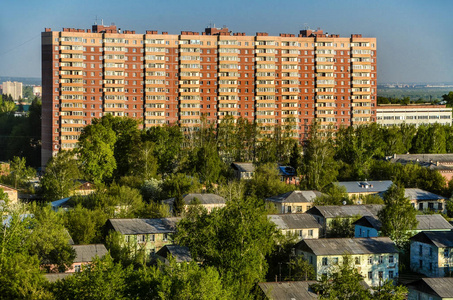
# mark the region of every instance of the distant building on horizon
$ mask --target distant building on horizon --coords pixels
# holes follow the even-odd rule
[[[42,85],[43,91],[42,128],[42,162],[44,166],[50,157],[61,149],[71,149],[75,147],[82,128],[96,118],[109,114],[116,116],[128,116],[139,120],[142,128],[176,123],[188,132],[199,126],[203,115],[209,123],[219,123],[227,116],[240,117],[259,124],[260,131],[265,135],[272,135],[274,125],[288,125],[294,138],[301,140],[308,138],[309,128],[315,118],[320,121],[321,128],[357,125],[374,122],[377,87],[376,56],[376,38],[368,38],[356,33],[346,37],[325,33],[321,30],[302,29],[298,34],[282,33],[278,36],[271,36],[261,31],[249,37],[243,33],[233,33],[227,28],[206,28],[203,33],[183,31],[179,35],[151,30],[142,35],[130,30],[122,30],[114,25],[93,25],[92,30],[65,28],[61,31],[53,31],[48,27],[42,34]]]
[[[14,81],[15,82],[7,81],[2,83],[2,94],[7,95],[11,95],[12,99],[15,101],[17,101],[23,97],[23,91],[22,93],[23,86],[22,82],[18,82]]]
[[[405,123],[405,124],[418,126],[438,123],[442,125],[452,125],[452,108],[447,108],[446,105],[421,105],[417,104],[411,105],[391,105],[387,104],[377,106],[376,111],[376,115],[377,123],[381,125],[388,126],[399,125]]]

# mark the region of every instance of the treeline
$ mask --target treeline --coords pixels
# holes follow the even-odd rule
[[[357,180],[377,180],[390,179],[407,187],[417,187],[448,196],[452,193],[442,176],[434,170],[411,164],[405,166],[389,162],[384,159],[394,154],[417,153],[453,153],[453,127],[436,124],[416,127],[404,124],[398,126],[386,127],[375,124],[341,128],[336,131],[321,128],[315,123],[311,125],[308,139],[301,145],[292,135],[291,126],[277,126],[272,134],[268,136],[261,134],[257,125],[242,119],[236,121],[229,119],[215,127],[211,124],[203,123],[199,130],[183,133],[179,127],[173,126],[152,127],[146,130],[140,130],[136,121],[129,118],[105,116],[84,128],[74,152],[63,151],[49,162],[46,173],[42,179],[42,191],[46,200],[54,200],[68,196],[75,186],[75,179],[84,179],[99,185],[110,185],[114,183],[140,189],[146,189],[146,182],[154,180],[158,190],[165,184],[180,192],[169,192],[165,188],[158,198],[173,197],[188,191],[184,186],[194,186],[193,190],[213,191],[216,185],[233,179],[231,162],[254,162],[256,166],[289,165],[297,169],[301,179],[300,188],[323,190],[334,181]],[[178,183],[170,183],[173,179]]]
[[[35,97],[29,108],[28,114],[24,116],[15,116],[16,106],[10,97],[3,95],[3,97],[0,96],[0,161],[12,160],[14,156],[24,157],[30,166],[37,168],[41,166],[41,100]]]

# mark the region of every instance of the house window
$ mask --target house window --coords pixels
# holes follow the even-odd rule
[[[308,230],[308,236],[313,237],[313,230]]]
[[[331,262],[335,265],[338,265],[339,260],[338,257],[334,257],[333,260],[333,262]]]
[[[389,263],[394,263],[394,257],[395,256],[391,255],[389,257]]]
[[[303,230],[299,230],[299,237],[302,237],[303,235]]]
[[[442,203],[438,203],[438,210],[441,211],[443,210],[443,206]]]
[[[291,213],[291,206],[288,206],[287,208],[287,212],[290,213]]]
[[[383,279],[383,271],[379,271],[378,276],[379,274],[379,279]]]
[[[164,234],[163,237],[163,241],[167,241],[168,239],[168,234]]]
[[[301,211],[302,213],[302,206],[297,206],[296,208],[296,212],[300,213]]]
[[[74,267],[74,271],[77,272],[81,272],[81,265],[75,265]]]
[[[323,257],[322,260],[322,264],[323,266],[327,266],[328,261],[327,258],[328,257]]]
[[[153,242],[155,241],[155,235],[153,234],[151,235],[150,236],[150,241]]]
[[[446,247],[446,249],[444,249],[444,257],[448,257],[449,255],[449,251]]]
[[[421,260],[419,260],[419,268],[422,269],[423,267],[423,261]]]
[[[369,265],[373,264],[373,258],[374,257],[370,256],[368,258],[368,264],[371,264]]]
[[[432,271],[433,269],[433,265],[431,261],[429,264],[429,271]]]
[[[394,278],[394,271],[389,271],[389,278],[392,279]]]
[[[137,237],[137,241],[140,242],[145,242],[146,240],[146,236],[144,235],[138,235]]]
[[[381,255],[380,257],[379,255],[379,264],[382,264],[384,259],[385,258]]]
[[[423,256],[423,246],[421,245],[419,245],[419,256]]]
[[[361,238],[362,234],[362,230],[363,229],[359,228],[359,235]]]
[[[432,257],[433,255],[433,251],[431,247],[429,249],[429,256]]]
[[[371,270],[369,273],[368,271],[368,279],[372,280],[373,275]]]
[[[360,265],[360,257],[355,257],[355,263],[356,265]]]
[[[423,210],[423,203],[419,203],[419,210]]]

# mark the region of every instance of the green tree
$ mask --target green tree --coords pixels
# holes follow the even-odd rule
[[[327,237],[330,238],[350,238],[354,237],[354,227],[353,223],[361,217],[359,216],[354,216],[356,217],[348,218],[336,218],[332,220],[328,227],[327,233]]]
[[[116,163],[114,153],[114,146],[117,138],[113,129],[103,125],[99,119],[93,119],[92,124],[85,126],[79,138],[78,145],[78,149],[80,156],[81,167],[88,179],[96,184],[99,184],[111,178],[116,167]]]
[[[315,123],[311,126],[306,148],[304,150],[304,160],[303,167],[304,175],[301,184],[304,188],[310,189],[321,190],[326,186],[336,180],[338,173],[338,165],[334,158],[334,152],[333,141],[329,131],[321,130],[319,124]]]
[[[187,168],[189,174],[196,175],[200,179],[202,183],[208,184],[216,183],[219,177],[223,164],[217,151],[215,144],[209,143],[201,146],[201,147],[194,150],[189,157],[189,160]]]
[[[412,206],[409,199],[404,197],[404,188],[393,184],[384,194],[384,200],[385,206],[382,210],[378,212],[378,217],[382,224],[381,231],[384,236],[389,236],[394,242],[401,250],[408,242],[409,238],[412,234],[412,231],[416,229],[418,222],[416,219],[416,211]]]
[[[126,286],[125,281],[126,275],[129,271],[124,269],[120,264],[115,264],[109,254],[108,254],[101,258],[97,258],[80,272],[75,273],[71,276],[67,277],[60,281],[58,281],[54,284],[53,289],[54,295],[61,299],[102,299],[107,300],[112,299],[128,299],[124,293]]]
[[[346,188],[344,186],[340,186],[337,184],[333,183],[325,187],[325,188],[322,195],[315,198],[314,201],[314,205],[337,205],[352,204],[352,203],[349,199]]]
[[[447,107],[453,107],[453,91],[451,91],[447,94],[442,95],[443,100],[446,101]]]
[[[32,233],[30,229],[31,223],[31,218],[23,216],[26,211],[25,207],[18,207],[11,209],[8,205],[0,205],[0,214],[10,216],[0,223],[0,294],[3,299],[43,299],[48,298],[48,294],[44,289],[45,281],[39,266],[40,261],[37,255],[30,255],[29,248],[25,246]]]
[[[78,183],[76,180],[80,177],[79,167],[73,151],[60,151],[56,156],[52,157],[50,161],[47,164],[45,173],[41,180],[42,193],[45,199],[49,201],[52,201],[70,196],[72,192],[76,187]]]
[[[255,196],[259,199],[263,200],[267,197],[278,195],[295,189],[295,185],[289,185],[281,181],[278,169],[278,165],[274,163],[268,163],[260,165],[256,169],[254,175],[252,179],[248,181],[246,194]]]
[[[204,265],[216,267],[220,274],[224,285],[232,287],[235,299],[247,298],[255,283],[263,280],[267,270],[266,255],[270,254],[275,245],[275,238],[277,231],[274,224],[268,220],[265,211],[264,205],[259,205],[254,199],[249,199],[228,201],[225,208],[215,210],[209,214],[204,209],[198,214],[190,215],[179,222],[175,237],[175,242],[181,245],[188,246],[194,259],[202,261]]]
[[[66,229],[67,228],[70,235],[76,244],[83,244],[98,243],[102,241],[103,234],[102,229],[104,225],[108,218],[108,216],[100,209],[91,210],[83,207],[79,203],[74,209],[69,211],[64,214],[64,220]]]
[[[371,299],[380,300],[403,300],[407,299],[408,289],[404,286],[400,285],[396,286],[392,281],[388,280],[386,280],[383,284],[382,286],[377,287],[373,287],[374,293],[373,291]]]
[[[318,283],[311,286],[319,295],[320,299],[359,300],[363,300],[370,299],[371,295],[365,287],[360,284],[363,278],[351,262],[352,258],[348,256],[343,256],[343,262],[327,276],[323,276],[322,280]]]
[[[169,176],[163,181],[161,186],[162,190],[162,199],[172,198],[178,195],[183,195],[188,193],[197,192],[202,188],[197,178],[188,176],[182,173],[176,173]]]
[[[298,257],[292,258],[289,262],[290,269],[291,271],[291,275],[289,276],[289,280],[300,281],[315,280],[316,278],[315,272],[313,266],[306,260],[301,256],[296,256]]]
[[[75,252],[69,243],[69,235],[64,226],[62,217],[52,210],[50,206],[47,205],[42,207],[38,206],[31,207],[34,216],[31,220],[30,229],[32,232],[30,236],[26,241],[30,255],[37,255],[41,263],[50,267],[52,265],[56,265],[56,269],[48,269],[51,271],[64,271],[71,266],[75,257]]]
[[[15,188],[24,188],[28,186],[28,182],[31,178],[35,176],[36,172],[33,168],[29,167],[27,167],[25,158],[22,158],[15,156],[11,162],[10,160],[10,171],[11,171],[9,176],[11,181]]]
[[[154,155],[158,161],[158,173],[164,175],[164,177],[173,173],[178,165],[180,158],[180,153],[183,142],[183,136],[181,130],[178,126],[158,126],[147,129],[142,135],[142,141],[149,141],[153,142],[155,146],[154,151]]]

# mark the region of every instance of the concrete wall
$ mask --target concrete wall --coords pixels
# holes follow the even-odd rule
[[[410,267],[412,271],[421,273],[429,277],[444,277],[448,272],[453,270],[453,259],[451,255],[453,248],[438,248],[436,246],[416,241],[412,241],[410,248]],[[445,250],[448,249],[447,257],[445,257]],[[420,248],[421,247],[422,251],[420,254]],[[422,262],[420,267],[420,261]]]
[[[378,231],[376,229],[359,225],[355,225],[355,233],[354,237],[358,238],[363,237],[378,237],[379,235]]]
[[[398,268],[398,262],[399,258],[397,253],[392,254],[382,254],[350,255],[351,262],[361,275],[363,276],[366,283],[371,286],[376,286],[388,279],[391,279],[391,272],[393,272],[393,278],[395,278],[399,275]],[[317,275],[317,279],[320,280],[323,274],[330,274],[336,271],[339,265],[343,264],[343,255],[327,256],[315,256],[314,254],[307,252],[301,251],[297,254],[302,254],[313,266]],[[327,264],[323,265],[323,258],[327,258]],[[393,256],[393,263],[389,263],[390,256]],[[379,279],[379,272],[382,272],[382,280]],[[379,260],[382,255],[382,261],[380,264]],[[371,279],[369,276],[369,272],[371,272]]]

